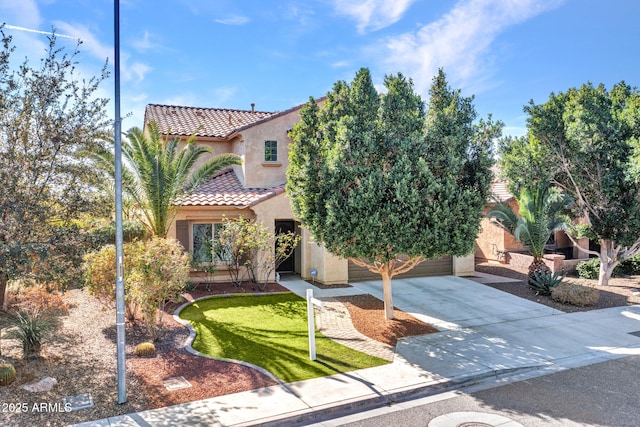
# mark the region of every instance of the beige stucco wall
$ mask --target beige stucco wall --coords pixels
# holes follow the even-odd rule
[[[303,265],[302,277],[308,280],[312,279],[310,272],[313,268],[318,272],[314,280],[324,284],[341,284],[348,283],[348,260],[331,254],[321,245],[311,240],[308,235],[304,248],[308,255],[307,260],[307,265]]]
[[[191,224],[199,222],[222,222],[224,218],[234,218],[242,216],[248,219],[255,219],[255,214],[247,209],[239,209],[235,207],[214,207],[192,206],[187,206],[180,209],[177,214],[174,222],[172,222],[168,235],[169,237],[176,238],[176,221],[180,221],[184,220],[189,221],[189,245],[192,241],[191,230]],[[217,272],[212,278],[200,272],[192,270],[190,274],[190,280],[197,283],[210,280],[217,283],[228,282],[230,279],[225,266],[221,264],[216,266]],[[190,246],[187,250],[192,251]]]
[[[523,248],[522,244],[514,239],[515,238],[488,218],[482,218],[480,226],[480,231],[476,240],[476,249],[475,258],[481,261],[487,260],[505,262],[504,252],[511,250],[518,250]],[[517,209],[517,203],[514,199],[506,203],[513,209]],[[484,214],[486,214],[493,205],[489,206],[491,207],[486,208]]]
[[[286,169],[288,165],[289,145],[292,141],[287,134],[287,130],[291,129],[299,119],[298,110],[296,110],[254,126],[241,132],[242,139],[237,144],[236,152],[242,153],[244,159],[242,180],[247,188],[270,188],[286,182]],[[264,162],[264,142],[273,140],[277,141],[277,162]]]
[[[472,253],[466,256],[458,257],[452,257],[452,268],[454,276],[465,276],[472,275],[475,270],[475,255],[476,254]]]
[[[176,238],[176,221],[183,220],[194,222],[222,222],[224,217],[230,218],[234,218],[239,216],[243,216],[249,219],[255,219],[255,214],[248,210],[242,210],[235,207],[218,207],[196,206],[187,206],[180,209],[170,227],[168,235],[169,237]]]

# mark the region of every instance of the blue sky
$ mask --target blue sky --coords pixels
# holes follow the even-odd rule
[[[537,103],[545,102],[551,92],[561,92],[589,81],[610,86],[622,80],[633,86],[640,86],[640,57],[638,53],[640,0],[208,0],[121,0],[121,92],[124,129],[141,125],[146,103],[248,109],[253,102],[260,111],[280,111],[308,101],[309,96],[322,97],[338,79],[350,81],[360,67],[369,67],[377,84],[381,85],[385,74],[401,72],[413,79],[416,89],[426,100],[429,85],[438,68],[443,67],[451,86],[475,97],[475,105],[481,118],[490,113],[506,124],[504,134],[521,135],[525,130],[525,117],[521,108],[532,99]],[[56,27],[62,44],[73,49],[75,37],[82,39],[79,70],[87,76],[97,73],[108,56],[113,66],[113,0],[0,0],[0,21],[7,24],[5,31],[14,36],[17,58],[28,57],[35,65],[48,42],[44,33]],[[113,78],[103,84],[100,95],[113,98]]]

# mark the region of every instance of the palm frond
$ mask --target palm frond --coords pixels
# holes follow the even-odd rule
[[[192,191],[207,180],[220,171],[225,168],[234,165],[241,165],[241,158],[234,154],[226,153],[228,154],[222,154],[215,157],[207,162],[191,174],[188,179],[183,188],[184,192],[188,193]]]
[[[545,247],[551,236],[556,230],[567,229],[570,225],[570,219],[563,213],[573,200],[545,182],[535,188],[525,188],[517,198],[519,216],[507,205],[499,204],[486,215],[490,218],[495,218],[498,224],[512,235],[530,250],[535,259],[540,259],[543,255]]]

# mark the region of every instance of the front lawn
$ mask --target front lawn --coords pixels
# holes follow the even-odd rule
[[[309,360],[306,301],[292,293],[277,294],[256,296],[248,295],[238,295],[223,297],[213,297],[196,301],[183,309],[180,313],[181,318],[191,323],[197,334],[193,346],[195,350],[211,356],[245,361],[261,367],[286,382],[290,382],[382,365],[388,361],[362,353],[341,345],[316,332],[317,360],[313,361]]]

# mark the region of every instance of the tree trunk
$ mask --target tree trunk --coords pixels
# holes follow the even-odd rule
[[[4,310],[5,296],[8,280],[8,274],[4,271],[0,271],[0,311]]]
[[[391,274],[390,269],[388,264],[380,268],[380,273],[382,277],[383,286],[384,302],[384,314],[386,320],[390,320],[394,319],[394,314],[392,297]]]
[[[599,273],[598,286],[608,286],[608,282],[612,275],[614,269],[620,262],[614,259],[617,258],[613,252],[612,242],[607,240],[601,240],[600,261],[600,268]]]
[[[528,283],[530,284],[535,277],[535,273],[542,274],[550,270],[546,263],[541,259],[535,259],[530,265],[528,269]]]
[[[610,277],[613,273],[613,269],[618,265],[618,261],[614,261],[613,246],[609,240],[600,240],[600,272],[598,275],[598,286],[608,286]]]

